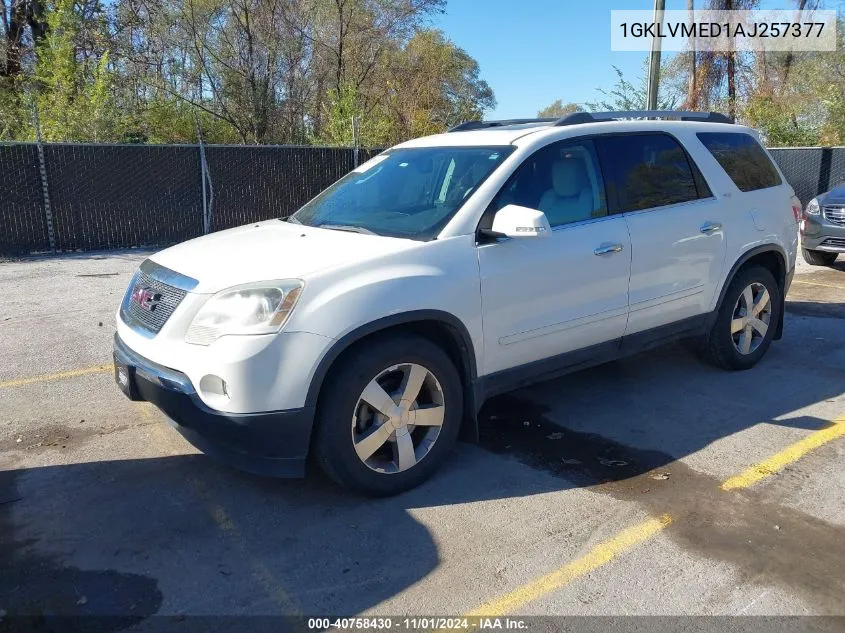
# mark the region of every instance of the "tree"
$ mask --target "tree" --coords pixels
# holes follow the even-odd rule
[[[0,78],[17,78],[21,73],[23,64],[32,53],[34,45],[42,41],[47,31],[47,25],[44,4],[39,0],[0,0],[0,24],[3,40],[0,49]],[[30,28],[27,36],[27,27]]]
[[[647,109],[647,75],[645,71],[648,59],[645,59],[640,80],[637,85],[625,78],[621,70],[615,66],[612,66],[617,76],[617,81],[610,90],[599,88],[598,92],[605,97],[599,100],[585,103],[588,111],[610,111],[643,110]],[[673,86],[665,81],[663,69],[661,69],[661,79],[658,92],[657,107],[661,110],[671,110],[676,108],[681,98],[680,92]]]
[[[330,144],[349,144],[352,140],[352,116],[358,117],[360,122],[360,139],[363,144],[376,146],[393,144],[408,138],[440,132],[463,121],[480,118],[485,111],[496,106],[493,91],[480,77],[480,70],[476,61],[437,30],[421,29],[414,34],[405,46],[391,51],[384,63],[372,71],[377,80],[359,88],[347,80],[339,93],[331,89],[329,101],[324,108],[318,141]]]
[[[114,79],[110,66],[109,50],[101,48],[102,38],[96,32],[86,31],[91,25],[84,23],[84,15],[73,0],[58,0],[47,18],[48,27],[47,34],[37,48],[37,59],[34,72],[34,82],[37,89],[35,98],[43,139],[60,141],[83,140],[101,141],[114,139],[121,117],[110,92]],[[83,34],[91,46],[80,50],[79,42]],[[92,5],[95,12],[99,5]]]
[[[560,98],[548,106],[540,110],[537,114],[538,118],[559,118],[572,113],[582,111],[582,108],[577,104],[568,102],[565,105]]]

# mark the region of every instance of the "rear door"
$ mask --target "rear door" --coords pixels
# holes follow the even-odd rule
[[[708,312],[721,275],[726,253],[726,237],[731,221],[729,215],[712,193],[697,167],[678,141],[670,134],[650,132],[608,136],[597,139],[604,170],[610,183],[611,203],[615,212],[620,212],[627,222],[632,244],[631,275],[629,289],[629,313],[626,336],[683,321],[691,327],[695,325],[693,318]]]
[[[792,208],[794,191],[782,178],[770,157],[752,134],[742,131],[710,132],[697,132],[696,137],[732,182],[726,185],[722,200],[734,206],[736,212],[749,215],[752,221],[747,239],[729,246],[728,254],[737,257],[749,246],[751,241],[768,242],[779,242],[792,261],[787,261],[787,268],[794,264],[794,255],[797,244],[796,226],[798,219]]]

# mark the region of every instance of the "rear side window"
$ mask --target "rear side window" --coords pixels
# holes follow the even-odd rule
[[[632,134],[619,136],[602,137],[599,141],[603,163],[610,168],[609,188],[619,212],[633,211],[687,202],[712,195],[701,177],[697,178],[686,154],[678,142],[668,134]]]
[[[764,150],[756,140],[749,134],[724,132],[726,133],[698,133],[697,137],[714,157],[740,190],[746,192],[780,185],[782,181],[779,174]]]

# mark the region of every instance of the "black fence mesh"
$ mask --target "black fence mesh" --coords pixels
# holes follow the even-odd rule
[[[56,250],[61,251],[167,245],[203,234],[202,169],[198,145],[159,146],[71,144],[44,144],[47,185],[52,211]],[[285,217],[356,166],[355,149],[275,146],[205,146],[206,161],[213,192],[211,231],[219,230],[269,218]],[[20,255],[51,250],[48,233],[44,196],[36,144],[23,143],[0,143],[0,255]],[[815,195],[845,181],[845,148],[777,148],[770,151],[804,205]],[[358,150],[357,164],[363,163],[381,150],[364,148]]]
[[[219,230],[266,219],[289,216],[314,196],[354,168],[353,151],[346,148],[223,146],[207,146],[206,158],[213,189],[212,230]]]
[[[0,144],[0,254],[19,254],[50,250],[41,179],[36,144]]]
[[[202,207],[199,151],[195,146],[158,146],[51,144],[44,147],[57,248],[61,251],[162,245],[182,241],[202,234]]]
[[[845,184],[845,148],[832,148],[831,165],[829,180],[821,191],[826,191],[838,185]]]
[[[803,206],[819,192],[819,186],[822,151],[818,148],[795,148],[783,149],[769,149],[770,153],[788,181],[794,189]]]

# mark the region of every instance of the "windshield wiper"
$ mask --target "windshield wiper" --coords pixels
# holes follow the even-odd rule
[[[290,223],[301,225],[302,223],[294,217],[290,216],[286,218],[283,221]]]
[[[325,223],[317,225],[316,224],[317,228],[323,228],[333,230],[352,232],[370,235],[377,235],[372,231],[365,228],[352,225],[330,224]]]

